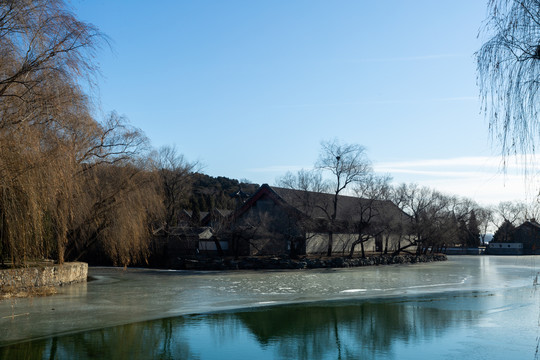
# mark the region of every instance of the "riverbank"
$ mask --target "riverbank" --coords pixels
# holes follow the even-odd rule
[[[443,254],[428,254],[426,255],[399,255],[395,256],[385,255],[371,255],[365,258],[333,257],[305,257],[297,259],[293,259],[285,257],[247,257],[238,259],[230,258],[204,258],[196,259],[190,258],[178,259],[178,263],[174,267],[175,269],[188,270],[260,270],[283,269],[310,269],[333,268],[343,268],[384,265],[426,263],[437,261],[446,261],[447,257]]]

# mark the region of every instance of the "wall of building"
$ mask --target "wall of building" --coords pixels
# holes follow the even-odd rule
[[[237,229],[244,229],[235,235],[239,248],[236,255],[246,256],[253,255],[280,255],[289,254],[290,250],[290,240],[300,238],[302,233],[297,223],[297,219],[292,217],[279,205],[275,203],[272,199],[263,197],[254,204],[237,220],[235,225]],[[229,246],[234,254],[234,246]]]
[[[512,241],[518,243],[523,243],[523,254],[540,254],[540,229],[537,225],[537,223],[525,222],[525,223],[516,228],[512,235]]]
[[[308,233],[306,236],[306,254],[323,254],[327,252],[328,242],[328,233]],[[337,255],[338,254],[348,255],[352,245],[358,238],[357,234],[337,233],[333,235],[333,253]],[[381,248],[377,246],[376,240],[373,238],[363,243],[365,252],[374,252],[381,251]],[[390,252],[398,249],[399,236],[394,235],[390,235],[388,238],[388,251]],[[386,236],[381,237],[379,246],[382,246],[383,251],[386,246]],[[361,244],[357,244],[354,249],[354,253],[357,254],[361,253]]]
[[[486,250],[489,255],[524,255],[524,248],[522,243],[490,243]]]
[[[199,240],[199,251],[204,253],[209,251],[212,252],[217,252],[217,248],[216,244],[214,240]],[[222,251],[227,252],[229,243],[228,241],[219,241]]]
[[[449,247],[444,250],[445,255],[480,255],[484,254],[485,249],[476,247],[471,248],[461,247]]]
[[[62,265],[48,265],[24,268],[0,270],[0,291],[10,291],[14,289],[20,289],[36,287],[55,286],[65,285],[73,283],[86,281],[88,274],[88,264],[80,262],[75,262],[71,263],[66,263]]]
[[[328,244],[328,233],[309,233],[306,237],[306,254],[322,254],[327,252]],[[341,254],[348,255],[350,251],[353,242],[357,240],[357,234],[335,233],[333,236],[333,245],[332,250],[334,254]],[[371,239],[364,243],[364,247],[365,251],[371,252],[375,251],[375,239]],[[361,253],[361,245],[357,244],[355,248],[355,253]]]

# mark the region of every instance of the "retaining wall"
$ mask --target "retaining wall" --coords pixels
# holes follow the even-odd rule
[[[0,270],[0,292],[15,288],[16,289],[21,289],[37,287],[56,286],[60,286],[78,282],[83,282],[87,280],[88,272],[88,264],[80,262],[74,262],[61,265],[46,265],[26,268],[8,269]]]

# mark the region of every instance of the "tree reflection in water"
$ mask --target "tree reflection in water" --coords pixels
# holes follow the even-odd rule
[[[398,355],[393,348],[396,341],[408,344],[429,341],[445,332],[448,327],[467,321],[474,321],[479,312],[467,310],[448,310],[441,306],[432,306],[426,303],[434,300],[413,299],[408,301],[332,302],[269,307],[234,312],[170,318],[131,324],[44,339],[0,348],[0,359],[62,359],[66,358],[89,359],[186,359],[226,358],[230,355],[241,355],[250,350],[258,359],[268,358],[303,359],[393,358]]]
[[[260,311],[246,312],[236,314],[256,337],[261,344],[275,344],[280,356],[286,358],[292,354],[298,359],[353,358],[380,358],[381,353],[389,355],[396,340],[408,343],[419,341],[426,341],[440,334],[450,323],[454,323],[460,319],[471,319],[475,315],[470,311],[447,311],[435,308],[415,306],[415,302],[396,303],[392,302],[374,302],[357,304],[344,304],[332,306],[325,304],[320,305],[276,307]]]

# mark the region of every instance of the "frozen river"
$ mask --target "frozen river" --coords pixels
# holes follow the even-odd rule
[[[41,358],[113,358],[173,358],[198,359],[243,358],[332,359],[336,358],[417,359],[420,352],[430,358],[451,359],[462,356],[472,359],[535,359],[540,316],[539,287],[532,284],[540,271],[540,257],[459,256],[436,263],[339,269],[284,271],[192,272],[131,269],[91,268],[89,273],[95,280],[88,283],[61,288],[58,296],[0,301],[0,358]],[[95,357],[94,348],[106,352]]]

